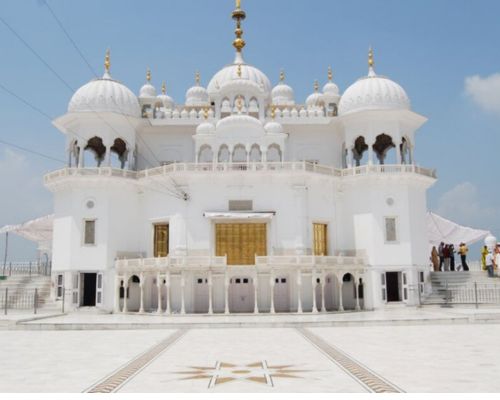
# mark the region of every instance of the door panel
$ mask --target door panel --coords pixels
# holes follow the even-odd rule
[[[265,256],[267,253],[267,235],[266,224],[255,224],[251,223],[241,224],[233,223],[235,224],[216,224],[216,256],[227,256],[227,261],[228,265],[255,265],[255,253],[259,256]]]

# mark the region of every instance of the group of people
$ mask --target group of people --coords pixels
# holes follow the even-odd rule
[[[465,243],[459,243],[458,253],[460,256],[461,264],[455,266],[455,255],[457,252],[453,244],[446,244],[443,242],[441,242],[437,249],[436,246],[433,246],[431,254],[431,259],[433,266],[434,271],[438,272],[441,271],[457,271],[461,270],[465,271],[469,271],[469,268],[467,264],[467,254],[469,250]]]
[[[496,244],[494,251],[492,251],[485,245],[481,252],[481,256],[482,269],[488,271],[488,277],[494,277],[494,272],[500,264],[500,244]]]

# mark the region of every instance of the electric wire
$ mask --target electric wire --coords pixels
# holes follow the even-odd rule
[[[2,139],[0,139],[0,143],[23,151],[26,152],[54,161],[64,164],[66,164],[66,162],[62,160],[56,158],[30,149],[10,142],[8,142]]]

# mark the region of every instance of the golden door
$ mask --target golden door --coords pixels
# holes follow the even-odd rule
[[[255,265],[255,253],[259,256],[263,256],[267,255],[267,239],[266,224],[250,223],[232,223],[228,224],[216,224],[216,256],[222,256],[227,255],[227,261],[228,265]]]
[[[325,256],[328,254],[327,243],[327,224],[315,223],[313,225],[314,236],[313,241],[314,239],[313,248],[313,254],[317,256]]]
[[[169,226],[166,224],[154,224],[154,257],[167,257],[169,250]]]

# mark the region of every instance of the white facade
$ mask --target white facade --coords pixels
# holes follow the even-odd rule
[[[330,76],[321,93],[318,84],[304,106],[296,103],[292,88],[284,83],[284,73],[274,90],[265,74],[243,61],[241,22],[246,16],[238,7],[232,14],[237,23],[236,56],[234,62],[216,73],[205,90],[197,74],[196,85],[186,92],[186,105],[176,105],[163,88],[158,97],[149,76],[138,97],[110,76],[108,53],[104,77],[87,83],[72,97],[67,113],[53,122],[66,135],[68,167],[46,175],[44,184],[54,193],[53,284],[71,290],[73,307],[96,306],[115,312],[151,311],[163,313],[308,312],[381,308],[390,303],[414,305],[426,294],[428,275],[428,242],[426,230],[426,191],[435,181],[435,172],[417,166],[414,158],[415,132],[427,119],[411,111],[408,97],[400,85],[375,73],[370,52],[369,73],[341,94]],[[168,242],[163,250],[162,229],[166,230]]]

